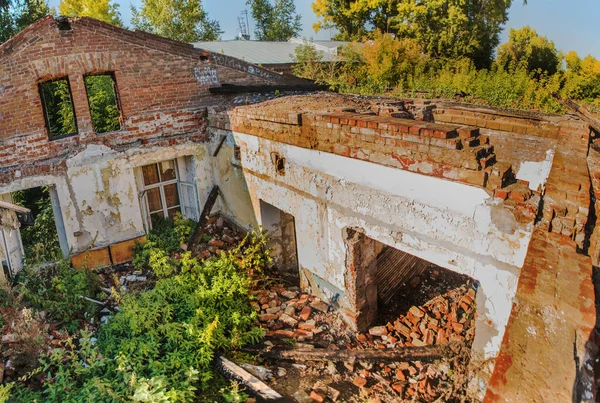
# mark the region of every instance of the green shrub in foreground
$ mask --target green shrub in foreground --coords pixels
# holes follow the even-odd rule
[[[55,350],[41,359],[44,382],[40,385],[41,390],[33,392],[19,384],[12,385],[10,402],[47,402],[51,403],[92,402],[181,402],[202,401],[202,390],[210,386],[213,375],[211,364],[216,351],[234,348],[259,340],[263,335],[263,330],[255,327],[256,313],[250,304],[249,290],[251,282],[245,266],[251,262],[259,264],[270,260],[261,240],[252,240],[248,248],[223,253],[216,259],[201,263],[189,253],[184,253],[179,261],[172,260],[173,275],[159,280],[153,289],[124,297],[118,314],[98,332],[96,346],[92,343],[89,333],[82,332],[79,340],[70,342],[66,350]],[[2,393],[6,394],[6,389],[0,389],[0,403]]]

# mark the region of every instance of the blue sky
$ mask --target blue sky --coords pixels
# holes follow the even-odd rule
[[[555,42],[558,48],[563,51],[575,50],[582,56],[591,54],[600,59],[600,27],[598,20],[600,16],[600,0],[528,0],[528,5],[524,6],[521,0],[514,0],[510,12],[510,19],[502,36],[502,41],[507,40],[509,28],[518,28],[528,25]],[[238,29],[237,18],[242,10],[246,9],[245,0],[204,0],[203,4],[210,17],[219,21],[224,32],[223,39],[231,39],[236,36]],[[312,37],[316,39],[329,39],[331,33],[322,31],[316,34],[312,28],[312,24],[316,19],[310,7],[312,0],[296,0],[297,11],[301,14],[304,28],[302,35],[306,37]],[[130,3],[138,7],[142,0],[117,0],[123,20],[128,25],[131,16],[130,9]],[[57,6],[60,0],[49,0],[50,6]]]

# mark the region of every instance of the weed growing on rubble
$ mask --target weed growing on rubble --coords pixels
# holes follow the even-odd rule
[[[30,306],[38,311],[45,311],[51,321],[65,323],[65,328],[70,332],[76,332],[79,328],[81,319],[94,313],[98,306],[85,300],[80,296],[95,297],[100,283],[97,274],[91,270],[77,270],[71,267],[69,260],[63,260],[58,262],[53,266],[42,269],[38,268],[28,268],[19,274],[17,287],[20,293]]]
[[[162,254],[167,256],[180,249],[182,243],[186,243],[195,228],[196,222],[185,218],[178,212],[173,219],[168,219],[158,218],[153,221],[153,230],[147,235],[147,242],[136,246],[135,250],[136,254],[132,263],[136,268],[141,269],[149,266],[151,257],[155,253],[155,259],[160,259]]]
[[[41,367],[27,378],[30,385],[35,384],[35,388],[27,388],[24,382],[14,383],[0,389],[0,403],[3,395],[9,395],[8,402],[39,402],[58,403],[93,402],[108,403],[128,401],[151,402],[173,402],[214,401],[214,393],[220,393],[219,399],[232,402],[243,401],[245,396],[235,385],[224,386],[215,379],[211,364],[217,351],[225,351],[259,341],[263,336],[264,330],[255,326],[257,314],[250,304],[251,271],[261,272],[270,260],[263,235],[259,233],[246,238],[240,246],[211,260],[201,262],[187,251],[176,260],[166,250],[162,250],[163,256],[168,256],[171,274],[160,276],[153,289],[121,296],[120,312],[98,330],[97,342],[87,330],[67,340],[60,349],[55,349],[40,358]],[[157,258],[153,258],[155,273],[159,272]],[[36,384],[42,375],[44,381]],[[154,254],[159,249],[153,246]],[[47,298],[53,298],[51,291]]]

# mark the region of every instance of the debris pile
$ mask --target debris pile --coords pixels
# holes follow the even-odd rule
[[[302,292],[296,287],[273,286],[269,290],[255,291],[256,301],[252,302],[259,315],[260,325],[267,330],[266,351],[278,346],[293,347],[299,354],[286,355],[291,364],[264,354],[267,378],[276,390],[287,392],[301,402],[360,401],[359,396],[377,397],[380,401],[390,402],[405,399],[420,401],[443,401],[464,392],[464,384],[468,381],[467,368],[470,356],[470,348],[475,332],[475,288],[468,282],[433,298],[421,305],[412,307],[406,312],[384,325],[373,326],[366,333],[355,333],[346,328],[337,313],[330,311],[328,304],[316,297]],[[345,360],[322,360],[302,359],[301,352],[307,349],[347,350],[351,351],[388,351],[386,355],[406,348],[424,348],[428,346],[441,346],[450,354],[432,362],[410,359],[399,361],[381,360],[381,354],[374,354],[372,358],[352,358]]]
[[[256,301],[252,304],[259,313],[259,320],[262,326],[268,329],[266,336],[274,338],[287,339],[293,339],[299,342],[309,341],[327,329],[323,316],[316,318],[316,313],[328,313],[329,305],[318,298],[305,293],[301,293],[298,287],[285,288],[281,286],[275,286],[268,290],[255,291]]]
[[[451,343],[470,343],[474,339],[475,325],[475,290],[467,285],[462,286],[436,297],[420,307],[412,306],[406,314],[401,316],[395,321],[384,326],[377,326],[370,328],[368,334],[361,334],[356,338],[362,347],[385,347],[389,348],[411,346],[441,345]]]
[[[234,226],[221,216],[214,216],[209,218],[208,222],[203,230],[200,241],[197,257],[202,260],[207,259],[220,254],[222,251],[230,249],[238,245],[240,241],[244,238],[245,233],[235,228]],[[187,245],[182,245],[184,250],[187,250]]]

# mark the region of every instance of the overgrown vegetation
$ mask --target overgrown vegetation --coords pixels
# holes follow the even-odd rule
[[[22,226],[20,232],[25,254],[25,258],[27,266],[33,266],[44,263],[56,261],[60,260],[62,256],[48,187],[39,187],[20,191],[13,193],[13,198],[16,204],[27,208],[31,210],[35,220],[33,226]]]
[[[78,270],[71,268],[69,260],[62,260],[50,266],[43,268],[28,267],[18,275],[18,290],[29,306],[39,312],[43,310],[52,322],[61,322],[64,328],[71,333],[76,332],[79,328],[83,319],[89,319],[96,311],[98,306],[80,297],[85,296],[95,298],[99,289],[99,282],[98,275],[92,270]]]
[[[11,38],[28,25],[49,14],[50,10],[45,0],[0,0],[0,44]]]
[[[566,98],[575,99],[595,109],[600,108],[600,61],[591,56],[582,59],[573,51],[564,56],[556,49],[554,43],[528,27],[519,30],[512,30],[509,42],[500,46],[497,59],[487,68],[478,68],[475,61],[467,57],[449,59],[432,57],[426,52],[421,43],[409,38],[401,38],[375,31],[362,42],[355,42],[344,48],[340,63],[321,63],[322,56],[307,43],[296,48],[296,74],[326,84],[332,89],[347,93],[372,94],[418,97],[459,97],[469,102],[482,103],[493,106],[535,110],[547,112],[564,112],[562,106],[550,95],[554,91]]]
[[[77,130],[75,115],[68,79],[64,78],[46,82],[39,85],[44,107],[45,116],[50,137],[55,137],[75,134]]]
[[[76,321],[90,315],[80,295],[94,295],[98,277],[92,270],[75,271],[65,263],[47,272],[25,272],[14,287],[0,290],[11,297],[15,305],[28,305],[32,316],[43,310],[50,319],[74,324],[67,327],[71,334],[60,346],[38,355],[33,353],[40,365],[19,381],[0,386],[0,402],[122,402],[126,401],[161,402],[215,401],[215,392],[219,391],[221,401],[243,401],[243,395],[235,385],[223,388],[223,381],[214,377],[211,364],[216,351],[225,351],[258,341],[263,335],[263,329],[254,326],[257,314],[251,305],[252,270],[261,272],[270,261],[264,232],[249,234],[237,247],[211,260],[201,262],[189,252],[180,253],[179,244],[189,236],[194,225],[178,216],[175,222],[166,220],[151,232],[147,246],[138,247],[138,254],[150,252],[147,266],[157,278],[154,287],[135,294],[119,295],[119,312],[97,330]],[[162,260],[151,258],[160,251]]]
[[[85,77],[85,85],[94,129],[96,133],[105,133],[121,129],[120,113],[117,100],[116,87],[113,75],[94,75]]]

